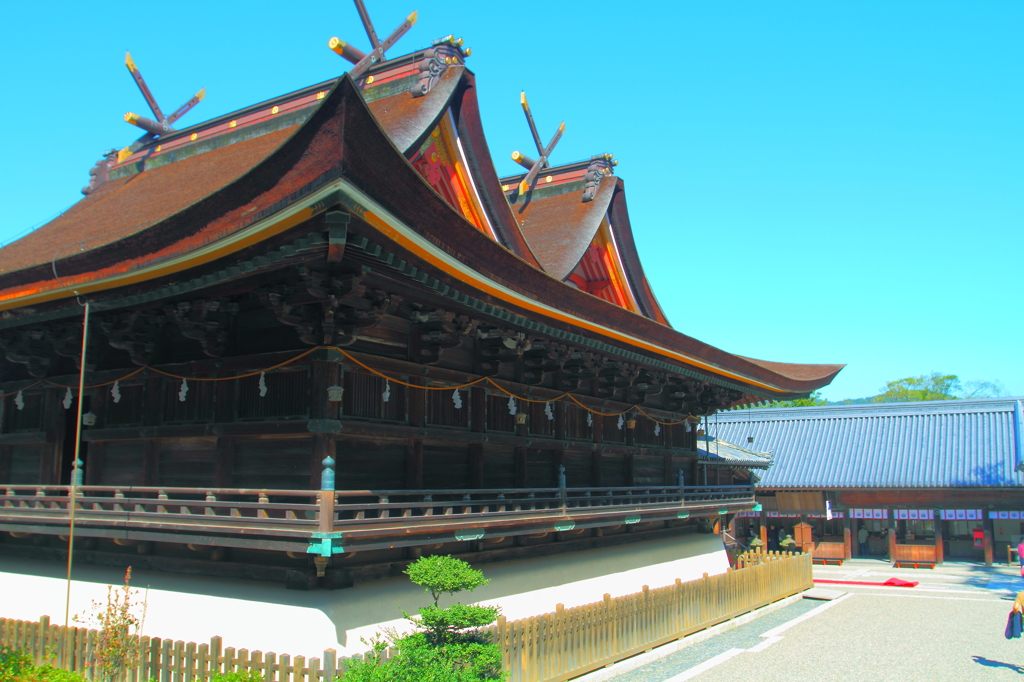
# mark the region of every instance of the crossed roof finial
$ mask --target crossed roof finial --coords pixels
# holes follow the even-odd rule
[[[368,13],[362,0],[354,0],[356,6],[372,47],[370,53],[365,53],[336,37],[331,38],[328,45],[330,49],[355,65],[349,72],[351,78],[356,79],[370,67],[386,60],[385,52],[397,42],[417,21],[417,11],[412,12],[383,42],[379,40]]]
[[[511,156],[513,160],[528,169],[528,173],[518,185],[518,194],[523,195],[529,190],[535,181],[539,171],[550,166],[549,159],[552,152],[563,134],[565,127],[564,120],[559,126],[548,145],[544,147],[539,136],[527,99],[525,91],[521,93],[521,104],[528,122],[539,156],[535,161],[518,151],[514,151]]]
[[[124,120],[148,132],[131,147],[137,148],[148,142],[157,136],[166,134],[174,131],[172,124],[196,105],[205,97],[205,87],[169,116],[165,116],[148,87],[132,58],[130,52],[126,52],[125,63],[155,117],[155,120],[143,117],[128,111],[124,116]]]

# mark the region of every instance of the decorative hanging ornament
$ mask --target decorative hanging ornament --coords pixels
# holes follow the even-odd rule
[[[624,425],[624,417],[621,413],[618,417],[617,426],[618,430],[622,430],[622,429]]]
[[[24,408],[25,403],[24,402],[23,393],[20,389],[16,394],[14,402],[17,410],[22,411]]]
[[[592,427],[593,425],[593,415],[588,410],[587,415],[587,423],[588,427]]]
[[[517,412],[517,408],[514,396],[510,395],[508,403],[509,414],[515,416]]]
[[[382,398],[384,403],[389,402],[391,394],[390,384],[388,379],[386,379],[385,384],[385,388],[382,394]]]
[[[178,394],[178,398],[180,402],[185,402],[188,389],[187,379],[182,378],[182,382],[181,387]]]
[[[454,389],[452,397],[455,410],[462,409],[463,405],[461,395],[458,389]]]
[[[262,398],[266,396],[267,392],[267,386],[265,376],[265,371],[261,372],[258,385],[259,389],[259,396]]]
[[[654,431],[655,436],[656,436],[660,435],[661,427],[660,429],[660,424],[656,422],[655,424]]]
[[[554,421],[554,416],[552,404],[549,400],[545,405],[544,413],[549,421]]]
[[[121,396],[119,385],[119,381],[115,381],[111,389],[111,395],[115,404],[120,402]]]
[[[73,396],[70,387],[67,387],[65,395],[62,403],[65,410],[70,409],[73,400]]]

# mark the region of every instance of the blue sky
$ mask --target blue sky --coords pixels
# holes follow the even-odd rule
[[[626,187],[633,227],[648,277],[676,329],[734,353],[780,361],[848,363],[825,395],[832,399],[873,395],[887,380],[939,371],[1001,382],[1011,394],[1024,394],[1020,260],[1024,222],[1024,2],[673,2],[426,5],[413,0],[367,0],[379,34],[386,34],[415,8],[421,20],[393,50],[398,55],[452,32],[472,47],[484,123],[500,174],[516,171],[508,153],[529,147],[529,133],[518,105],[518,92],[525,88],[545,140],[563,119],[568,127],[552,161],[561,163],[604,152],[615,152]],[[334,34],[363,48],[368,44],[351,1],[313,0],[295,4],[269,3],[18,3],[7,8],[0,33],[2,141],[0,243],[77,202],[89,169],[105,149],[124,146],[137,136],[121,115],[148,112],[122,61],[129,49],[164,110],[173,110],[205,85],[208,98],[180,122],[193,123],[338,75],[348,65],[325,47]]]

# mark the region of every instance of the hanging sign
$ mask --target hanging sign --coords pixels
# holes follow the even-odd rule
[[[1009,519],[1014,520],[1018,520],[1021,518],[1020,513],[1019,511],[1010,511],[1009,514]]]
[[[909,520],[909,514],[908,510],[897,510],[896,518],[900,520]]]
[[[978,548],[983,547],[984,543],[984,533],[982,529],[975,528],[973,531],[973,546]]]

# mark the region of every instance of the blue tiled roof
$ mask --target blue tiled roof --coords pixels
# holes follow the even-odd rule
[[[700,460],[729,464],[740,467],[765,468],[772,466],[771,452],[761,452],[738,446],[720,439],[710,438],[706,436],[699,436],[697,440],[697,448]]]
[[[775,409],[736,410],[712,416],[705,421],[709,436],[734,442],[745,442],[752,435],[751,447],[773,452],[773,466],[763,475],[759,488],[1017,487],[1024,486],[1021,399],[983,399]]]

